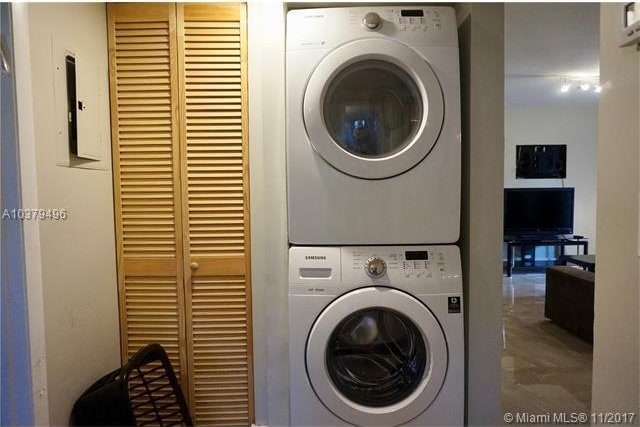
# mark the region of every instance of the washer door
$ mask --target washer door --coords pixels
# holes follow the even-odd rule
[[[443,384],[448,364],[447,346],[442,329],[434,316],[428,308],[413,296],[394,289],[381,287],[369,287],[356,290],[342,296],[329,305],[317,318],[308,337],[306,352],[307,371],[312,388],[323,404],[338,417],[349,423],[361,426],[393,426],[406,423],[424,411],[436,397]]]
[[[306,88],[303,105],[304,122],[311,144],[320,156],[331,165],[345,174],[367,179],[383,179],[404,173],[423,160],[434,146],[442,128],[444,112],[442,89],[430,65],[415,51],[404,45],[385,39],[364,39],[345,44],[328,54],[313,72]]]

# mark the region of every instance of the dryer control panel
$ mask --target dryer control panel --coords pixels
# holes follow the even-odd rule
[[[351,13],[351,24],[357,23],[361,18],[361,24],[366,30],[373,31],[380,31],[384,25],[391,26],[396,26],[399,31],[426,31],[430,30],[439,31],[442,29],[442,21],[441,17],[442,9],[436,8],[414,8],[374,8],[375,11],[367,12],[362,18],[362,11],[354,9]]]
[[[382,31],[385,26],[387,31],[397,30],[402,31],[441,31],[444,25],[451,24],[450,19],[450,9],[441,7],[430,7],[408,6],[404,8],[390,7],[351,8],[349,11],[349,24],[353,26],[358,25],[369,31]]]
[[[425,9],[395,9],[394,23],[397,23],[400,31],[426,31],[431,30],[440,31],[442,28],[442,24],[440,12],[438,9],[423,8]]]
[[[343,44],[347,41],[363,38],[390,38],[413,47],[419,46],[428,47],[446,47],[457,48],[457,28],[454,8],[443,6],[414,6],[394,7],[373,5],[343,8],[294,9],[287,13],[287,50],[332,49]]]

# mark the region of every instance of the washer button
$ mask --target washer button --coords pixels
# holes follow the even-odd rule
[[[381,258],[376,256],[372,256],[366,261],[365,270],[368,275],[372,278],[376,279],[382,277],[386,272],[387,267],[385,261]]]
[[[366,28],[370,30],[375,31],[379,30],[381,27],[383,22],[382,19],[377,13],[373,12],[368,12],[365,16],[363,20],[363,24]]]

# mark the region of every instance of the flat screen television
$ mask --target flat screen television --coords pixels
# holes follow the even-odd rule
[[[533,235],[538,236],[568,234],[573,234],[574,206],[574,188],[505,188],[504,193],[504,235]]]

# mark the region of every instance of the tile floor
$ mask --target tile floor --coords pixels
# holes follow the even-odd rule
[[[505,276],[503,280],[503,328],[504,346],[502,354],[502,404],[504,412],[538,414],[558,412],[586,412],[590,411],[591,397],[592,345],[552,323],[544,317],[544,302],[545,278],[544,274],[515,274],[510,278]]]

